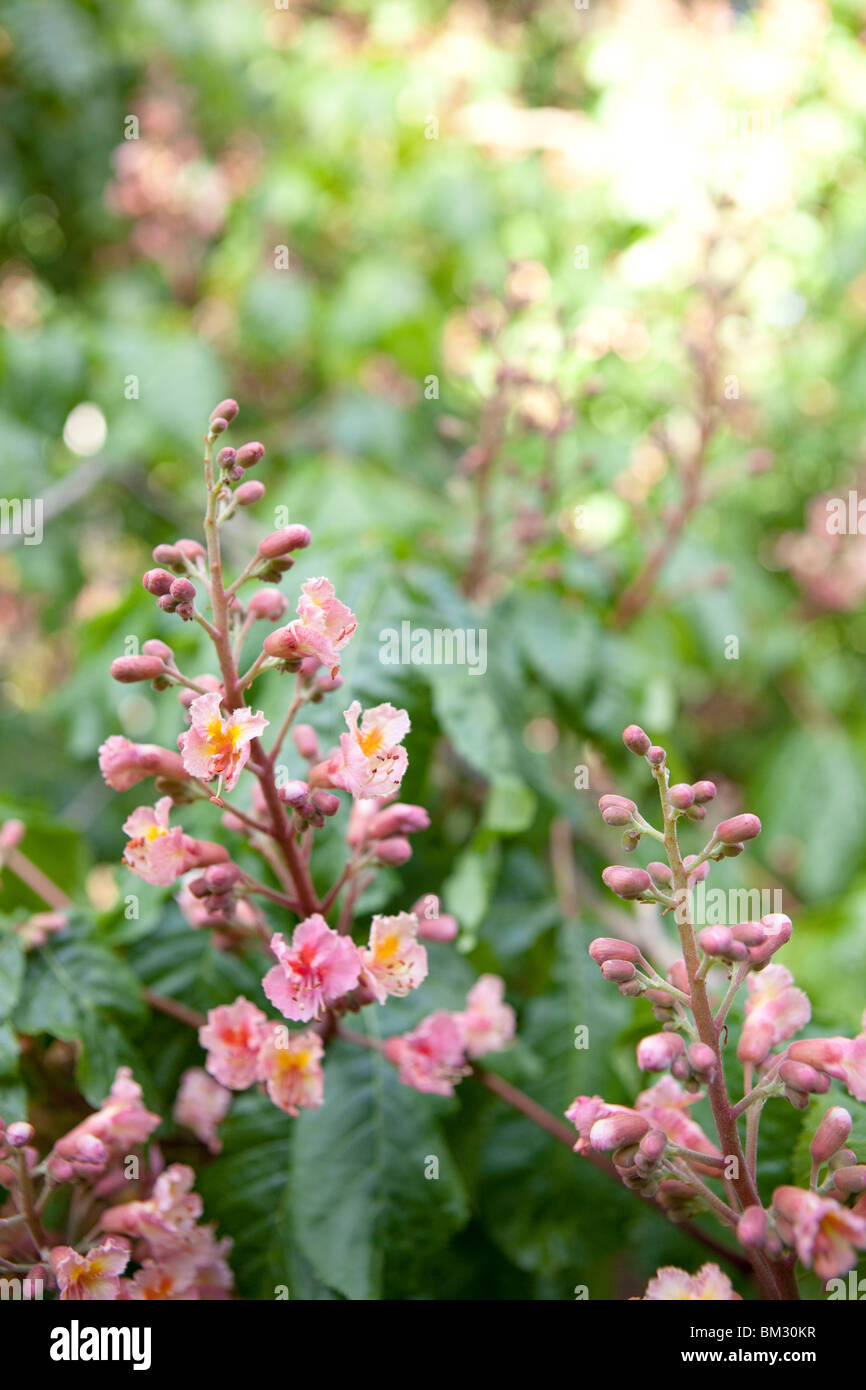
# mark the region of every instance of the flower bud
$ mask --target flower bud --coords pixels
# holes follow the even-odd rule
[[[178,604],[188,604],[193,602],[197,592],[195,584],[188,578],[184,577],[178,577],[171,583],[170,594],[171,598]]]
[[[32,1142],[35,1132],[33,1126],[25,1121],[17,1121],[7,1125],[5,1132],[5,1142],[14,1148],[23,1148]]]
[[[734,951],[738,947],[742,954],[739,958],[744,959],[747,953],[746,948],[740,943],[735,943],[731,930],[727,927],[721,926],[703,928],[697,935],[697,943],[707,956],[730,959],[734,959]]]
[[[253,594],[247,605],[248,613],[256,619],[265,619],[269,621],[278,621],[288,609],[288,601],[281,591],[275,588],[263,587]]]
[[[242,870],[231,861],[214,864],[208,867],[204,875],[204,882],[210,892],[224,893],[240,881],[243,876]]]
[[[293,732],[293,741],[300,756],[308,760],[313,760],[319,757],[319,747],[317,735],[312,726],[308,724],[301,724],[294,727]]]
[[[601,974],[605,980],[616,983],[623,983],[633,980],[636,974],[635,966],[630,962],[620,959],[614,959],[603,962],[601,966]]]
[[[385,865],[396,867],[405,863],[411,858],[412,848],[408,839],[401,836],[395,836],[377,842],[374,848],[378,861]]]
[[[639,831],[635,830],[626,830],[622,837],[622,847],[627,852],[632,852],[638,847],[641,837]]]
[[[858,1194],[866,1192],[866,1163],[852,1166],[838,1168],[834,1172],[834,1184],[837,1190],[845,1194]]]
[[[684,1039],[679,1033],[663,1032],[645,1037],[638,1043],[636,1051],[638,1065],[641,1070],[653,1072],[665,1072],[685,1049]]]
[[[763,945],[767,938],[767,933],[760,923],[748,922],[735,925],[731,928],[733,937],[749,948]]]
[[[651,745],[651,740],[639,726],[632,724],[625,729],[622,736],[626,748],[637,755],[645,755],[649,752]]]
[[[662,887],[668,887],[672,885],[673,879],[672,871],[668,865],[660,861],[652,861],[647,866],[647,870],[650,874],[654,882]]]
[[[244,469],[253,467],[259,463],[265,454],[265,447],[260,442],[250,442],[241,446],[236,452],[235,461],[236,465]]]
[[[707,1081],[711,1081],[717,1069],[717,1060],[712,1048],[703,1042],[694,1042],[689,1046],[687,1055],[692,1071],[701,1078]]]
[[[702,780],[693,784],[692,788],[695,802],[702,804],[710,801],[714,799],[717,793],[716,785],[712,781]]]
[[[657,745],[653,745],[649,749],[646,755],[650,765],[657,768],[664,764],[666,757],[666,751],[661,747]]]
[[[142,584],[146,591],[155,596],[161,596],[169,592],[174,581],[174,576],[164,569],[158,568],[147,571],[142,577]]]
[[[762,1248],[766,1239],[769,1221],[767,1212],[760,1206],[754,1205],[744,1209],[737,1226],[737,1237],[741,1245],[745,1248]]]
[[[214,438],[227,430],[229,425],[229,421],[223,417],[217,416],[211,418],[210,422],[209,437]]]
[[[322,790],[313,793],[312,798],[312,804],[324,817],[331,817],[339,811],[341,803],[339,797],[332,793]]]
[[[227,861],[229,856],[225,847],[218,843],[196,839],[184,836],[184,847],[190,856],[190,867],[203,867]]]
[[[183,563],[181,553],[177,546],[161,544],[155,547],[152,552],[152,557],[157,564],[166,566],[170,569],[177,570],[183,570]]]
[[[244,481],[234,492],[234,498],[237,504],[244,507],[253,505],[259,501],[265,496],[266,490],[264,484],[257,480]]]
[[[618,865],[606,867],[602,874],[602,880],[616,895],[626,900],[631,900],[639,898],[651,888],[651,880],[649,874],[641,869]]]
[[[667,1136],[663,1131],[656,1129],[650,1129],[641,1140],[639,1146],[639,1152],[653,1165],[657,1164],[663,1156],[667,1148],[668,1141]]]
[[[593,1149],[600,1152],[608,1152],[619,1149],[628,1144],[639,1143],[651,1127],[644,1115],[634,1111],[623,1110],[612,1115],[598,1120],[592,1126],[590,1132],[590,1143]]]
[[[158,639],[149,639],[142,644],[142,654],[146,656],[158,657],[167,664],[174,662],[174,654],[171,648],[165,643]]]
[[[0,828],[0,850],[9,850],[17,848],[25,836],[26,826],[21,820],[11,819],[4,822]],[[2,1134],[2,1122],[0,1122],[0,1134]]]
[[[217,418],[221,418],[229,422],[235,419],[239,411],[238,403],[233,398],[227,398],[219,403],[211,413],[210,420],[212,421]]]
[[[695,798],[693,789],[691,785],[686,783],[678,783],[670,787],[668,791],[668,799],[671,805],[680,810],[686,810],[694,804]]]
[[[699,822],[705,819],[707,814],[706,807],[698,804],[694,804],[687,808],[685,813],[688,819],[695,822]]]
[[[216,464],[223,469],[230,469],[235,462],[236,452],[233,447],[227,446],[219,451],[216,458]]]
[[[602,812],[602,817],[605,824],[616,827],[620,827],[630,825],[632,818],[632,814],[626,807],[618,805],[609,805]]]
[[[406,835],[427,829],[430,824],[430,818],[425,808],[417,805],[401,803],[393,803],[381,811],[374,814],[370,822],[368,833],[371,840],[381,839],[393,835]]]
[[[821,1121],[809,1145],[810,1154],[816,1163],[825,1163],[845,1144],[852,1127],[852,1117],[843,1106],[836,1106],[828,1110]]]
[[[683,862],[684,866],[689,873],[689,879],[691,883],[703,882],[707,878],[710,871],[710,865],[708,861],[704,861],[693,869],[697,859],[697,855],[689,855],[684,858]]]
[[[790,940],[793,929],[791,920],[787,915],[779,913],[768,914],[761,918],[760,923],[766,933],[766,939],[763,944],[749,948],[749,956],[754,966],[759,968],[770,960],[776,951]]]
[[[832,1172],[838,1168],[852,1166],[857,1163],[857,1155],[850,1148],[841,1148],[829,1161],[829,1167]]]
[[[807,1064],[802,1062],[786,1060],[779,1068],[780,1077],[787,1087],[808,1094],[824,1094],[829,1090],[831,1082],[829,1077]]]
[[[206,552],[201,543],[196,540],[189,538],[181,538],[175,542],[175,546],[182,556],[193,563],[198,559],[205,557]]]
[[[115,659],[111,664],[110,671],[112,678],[121,683],[130,683],[153,680],[162,675],[165,669],[163,661],[157,657],[143,656],[133,656]]]
[[[601,937],[593,940],[588,949],[591,957],[599,966],[610,960],[621,960],[634,963],[641,961],[641,953],[637,946],[632,943],[616,938]]]
[[[292,779],[279,788],[279,798],[294,809],[299,809],[305,805],[310,795],[309,783],[300,779]]]
[[[295,550],[307,547],[311,540],[311,533],[306,526],[299,524],[294,524],[282,528],[263,538],[258,547],[258,554],[264,558],[273,559],[281,557]]]
[[[724,844],[732,845],[750,840],[758,836],[761,831],[761,823],[758,817],[750,813],[745,813],[724,821],[717,826],[714,835],[715,839]]]
[[[626,797],[613,793],[605,793],[599,800],[599,809],[603,812],[610,807],[616,806],[627,810],[633,812],[637,810],[636,803]]]

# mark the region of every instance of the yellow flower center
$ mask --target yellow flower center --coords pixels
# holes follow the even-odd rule
[[[377,726],[366,732],[359,731],[357,735],[357,741],[365,757],[369,757],[379,750],[383,742],[384,735],[381,727]]]

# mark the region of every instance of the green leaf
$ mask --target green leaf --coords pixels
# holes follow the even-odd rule
[[[465,1192],[434,1115],[435,1099],[401,1085],[392,1066],[378,1053],[336,1044],[329,1052],[325,1072],[326,1105],[318,1111],[303,1112],[294,1123],[291,1197],[295,1237],[320,1280],[349,1299],[366,1300],[389,1296],[404,1298],[422,1287],[435,1297],[430,1281],[434,1260],[468,1216]],[[438,1178],[426,1175],[438,1161]]]
[[[484,808],[483,823],[486,828],[501,834],[514,835],[526,829],[532,824],[537,803],[534,793],[517,777],[508,776],[495,779],[488,792]]]
[[[21,939],[14,930],[10,929],[6,935],[0,937],[0,1021],[8,1016],[18,999],[24,974],[25,959]]]

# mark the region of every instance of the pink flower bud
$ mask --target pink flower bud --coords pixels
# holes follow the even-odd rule
[[[206,554],[205,548],[196,540],[189,538],[181,538],[175,542],[175,546],[181,555],[193,563],[200,558],[204,558]]]
[[[769,961],[776,951],[790,940],[793,929],[791,919],[784,914],[768,914],[761,918],[760,925],[765,929],[766,939],[763,944],[749,948],[749,956],[754,965],[759,967]]]
[[[825,1094],[830,1088],[831,1081],[829,1077],[805,1063],[787,1060],[779,1067],[779,1075],[788,1087],[806,1093]]]
[[[170,594],[171,598],[177,603],[182,604],[192,603],[196,596],[196,586],[189,578],[183,577],[179,577],[174,579],[171,585]]]
[[[408,838],[396,836],[379,841],[374,847],[377,859],[382,864],[396,867],[405,863],[411,858],[412,848]]]
[[[602,812],[612,806],[617,806],[633,812],[637,810],[636,803],[626,797],[613,793],[605,793],[599,800],[599,808]]]
[[[194,839],[184,836],[184,847],[190,856],[190,867],[203,867],[227,861],[229,856],[227,850],[220,844],[213,842]]]
[[[393,835],[407,835],[428,829],[431,820],[425,808],[417,805],[401,803],[393,803],[380,812],[375,813],[370,822],[369,829],[369,838],[374,841]]]
[[[641,1070],[653,1072],[665,1072],[680,1054],[684,1052],[685,1045],[681,1034],[672,1032],[664,1032],[643,1037],[637,1046],[637,1062]]]
[[[852,1166],[837,1168],[834,1172],[834,1184],[837,1190],[845,1194],[858,1194],[866,1192],[866,1163]]]
[[[599,966],[610,960],[622,960],[634,963],[641,961],[641,953],[637,946],[627,941],[615,938],[601,937],[593,940],[588,949],[591,957]]]
[[[689,872],[690,883],[695,883],[704,881],[708,876],[710,869],[710,865],[708,861],[702,862],[696,869],[692,870],[692,866],[696,863],[697,855],[687,855],[683,861],[684,866]]]
[[[694,804],[685,810],[687,818],[695,822],[699,822],[705,819],[707,814],[706,807],[702,805]]]
[[[637,755],[645,755],[649,752],[651,745],[651,740],[639,726],[632,724],[625,729],[622,736],[626,748]]]
[[[609,1152],[620,1148],[628,1144],[639,1143],[650,1128],[649,1122],[643,1115],[633,1111],[625,1110],[598,1120],[592,1125],[589,1138],[592,1148],[600,1152]]]
[[[754,1205],[745,1209],[740,1218],[737,1227],[737,1237],[741,1245],[745,1248],[762,1248],[766,1239],[769,1221],[767,1212],[760,1206]]]
[[[620,827],[629,825],[632,819],[631,812],[622,806],[616,805],[610,805],[603,810],[602,815],[605,824],[616,827]]]
[[[660,1161],[666,1150],[668,1142],[667,1134],[657,1129],[650,1129],[640,1141],[639,1150],[651,1164],[655,1165]]]
[[[270,621],[278,621],[288,609],[288,601],[281,591],[275,588],[263,587],[253,594],[247,605],[249,614],[256,619],[264,619]]]
[[[210,428],[209,432],[210,436],[217,436],[225,431],[229,427],[229,422],[223,417],[217,416],[210,419]]]
[[[697,935],[697,943],[707,956],[730,958],[734,945],[734,939],[731,931],[728,927],[720,926],[715,926],[702,929]],[[742,947],[744,957],[746,948]]]
[[[341,803],[339,797],[332,793],[322,790],[313,793],[312,798],[312,804],[324,817],[331,817],[339,811]]]
[[[288,805],[297,810],[305,805],[310,795],[310,788],[308,783],[300,779],[292,779],[279,789],[280,798]]]
[[[263,558],[272,559],[283,556],[295,550],[307,547],[311,540],[311,533],[307,527],[299,524],[293,524],[274,532],[267,536],[259,543],[258,552]]]
[[[238,505],[246,507],[255,504],[265,496],[266,490],[264,484],[257,480],[244,481],[234,492],[234,498]]]
[[[158,657],[167,664],[172,663],[174,659],[174,654],[171,648],[165,643],[158,639],[149,639],[142,644],[142,654],[146,656]]]
[[[605,980],[616,983],[623,983],[633,980],[636,974],[635,966],[630,962],[620,959],[611,959],[601,964],[601,974]]]
[[[209,891],[223,893],[234,886],[243,876],[243,871],[236,865],[230,861],[214,864],[208,867],[204,875],[204,881]]]
[[[651,766],[655,767],[659,767],[665,762],[666,756],[666,751],[660,746],[654,745],[650,747],[646,756]]]
[[[631,900],[639,898],[651,888],[651,880],[649,874],[641,869],[617,865],[606,867],[602,874],[602,880],[616,895],[626,900]]]
[[[845,1144],[852,1127],[852,1117],[844,1107],[836,1106],[828,1110],[821,1121],[809,1146],[810,1154],[816,1163],[826,1162]]]
[[[714,799],[717,793],[717,789],[714,783],[708,780],[702,780],[693,784],[694,799],[699,805],[710,801]]]
[[[165,669],[163,661],[159,658],[146,656],[133,656],[129,657],[118,658],[111,663],[110,672],[112,678],[121,683],[130,683],[153,680],[162,675]]]
[[[177,546],[162,544],[156,546],[152,552],[152,557],[157,564],[167,566],[172,569],[183,569],[181,553]]]
[[[169,592],[174,581],[174,576],[164,569],[158,568],[146,571],[142,578],[142,584],[146,591],[155,596],[161,596]]]
[[[668,791],[668,798],[671,805],[680,810],[686,810],[693,805],[695,800],[694,791],[690,784],[682,783],[678,783],[670,787]]]
[[[319,757],[319,747],[317,735],[312,726],[308,724],[299,724],[293,730],[293,741],[300,756],[308,760],[313,760]]]
[[[429,919],[419,913],[419,922],[418,935],[421,939],[446,943],[455,940],[459,931],[457,920],[452,916],[445,914]]]
[[[745,849],[745,845],[739,842],[734,844],[726,844],[721,846],[722,857],[736,857],[743,853]]]
[[[299,662],[297,634],[290,623],[289,625],[276,629],[266,636],[263,643],[263,650],[270,656],[282,660]]]
[[[219,403],[212,412],[210,418],[211,422],[218,417],[230,422],[235,419],[239,411],[238,403],[233,398],[227,398]]]
[[[236,456],[236,451],[231,446],[227,446],[219,450],[216,459],[216,463],[221,469],[230,469],[234,463]]]
[[[766,941],[767,933],[760,923],[748,922],[735,925],[731,929],[733,937],[749,948],[760,946]]]
[[[655,883],[663,887],[667,887],[671,886],[673,879],[672,871],[668,865],[660,861],[652,861],[647,866],[647,870]]]
[[[24,1120],[12,1123],[6,1127],[5,1140],[12,1148],[23,1148],[32,1142],[35,1132],[33,1126]]]
[[[244,469],[253,467],[259,463],[265,454],[265,447],[259,442],[248,442],[240,447],[236,452],[235,461],[236,465]]]
[[[693,1042],[688,1049],[688,1058],[692,1071],[703,1079],[712,1080],[717,1068],[717,1060],[712,1048],[703,1042]]]
[[[750,813],[745,813],[724,821],[717,826],[714,834],[716,840],[724,844],[732,845],[750,840],[758,836],[761,831],[761,823],[758,817]]]

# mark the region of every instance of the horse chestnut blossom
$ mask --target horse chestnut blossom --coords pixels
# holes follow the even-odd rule
[[[471,988],[467,997],[467,1007],[463,1012],[456,1015],[463,1037],[465,1051],[469,1058],[478,1058],[490,1052],[501,1050],[509,1044],[514,1037],[516,1022],[514,1010],[504,1002],[505,982],[498,976],[486,974]]]
[[[219,691],[203,694],[192,702],[189,708],[191,723],[189,731],[180,735],[178,740],[185,770],[192,777],[206,781],[218,777],[228,791],[233,790],[250,754],[250,742],[262,733],[268,722],[261,713],[255,713],[244,707],[233,711],[223,718],[220,714],[221,696]]]
[[[258,1079],[258,1057],[267,1021],[266,1015],[251,1002],[240,995],[232,1005],[220,1006],[209,1012],[206,1024],[199,1029],[199,1043],[207,1050],[206,1069],[217,1082],[230,1089],[245,1089]]]
[[[173,1109],[173,1117],[178,1124],[190,1129],[213,1154],[219,1153],[223,1147],[217,1132],[219,1125],[226,1116],[231,1102],[231,1092],[214,1079],[203,1068],[193,1067],[183,1073]]]
[[[320,1036],[311,1030],[287,1031],[283,1025],[273,1024],[266,1029],[259,1054],[259,1079],[264,1081],[268,1095],[276,1106],[292,1116],[297,1116],[300,1109],[315,1109],[323,1104],[323,1073],[321,1064],[324,1048]]]
[[[444,1096],[454,1095],[454,1087],[469,1071],[465,1064],[465,1047],[462,1029],[455,1015],[445,1011],[437,1011],[429,1016],[410,1033],[388,1040],[385,1046],[385,1057],[398,1068],[399,1079],[405,1084],[419,1091]]]
[[[332,930],[320,914],[314,914],[296,927],[289,947],[280,933],[275,933],[269,946],[279,962],[265,976],[262,983],[265,994],[286,1018],[298,1021],[307,1021],[319,1017],[329,1005],[340,999],[357,985],[361,968],[361,955],[351,939]]]
[[[123,830],[130,838],[124,853],[124,862],[135,874],[147,882],[157,886],[169,886],[192,864],[188,841],[181,827],[169,827],[169,818],[173,798],[166,796],[159,799],[154,807],[139,807],[124,821]]]
[[[355,700],[344,713],[349,732],[340,737],[340,756],[335,762],[331,779],[332,785],[340,787],[359,798],[383,797],[398,791],[408,764],[408,754],[401,744],[410,729],[410,721],[407,713],[386,703],[367,710],[361,716],[361,704]]]
[[[665,860],[651,861],[646,869],[610,864],[601,875],[606,886],[623,900],[652,904],[675,924],[681,955],[662,974],[637,944],[621,938],[598,938],[588,948],[603,977],[627,997],[645,997],[663,1031],[649,1033],[636,1046],[639,1067],[662,1075],[629,1106],[611,1105],[601,1097],[579,1096],[564,1113],[577,1130],[576,1153],[608,1154],[615,1173],[626,1187],[652,1200],[675,1221],[701,1211],[711,1212],[738,1241],[765,1299],[797,1299],[796,1260],[826,1281],[850,1271],[866,1244],[866,1168],[845,1145],[852,1128],[852,1116],[841,1106],[829,1108],[810,1145],[812,1170],[808,1187],[780,1186],[765,1204],[757,1184],[759,1122],[765,1105],[778,1099],[804,1109],[812,1095],[824,1095],[836,1079],[858,1100],[866,1102],[866,1036],[792,1039],[811,1019],[811,1004],[786,966],[773,959],[792,937],[791,918],[777,912],[758,921],[699,927],[694,918],[694,888],[719,861],[737,855],[762,832],[760,819],[746,811],[717,824],[699,853],[683,856],[678,839],[683,824],[701,824],[716,790],[710,781],[671,784],[666,751],[634,724],[622,736],[628,750],[646,762],[660,795],[661,825],[651,824],[633,800],[607,792],[598,803],[605,823],[623,830],[625,847],[634,851],[645,837],[664,848]],[[647,1288],[645,1299],[729,1299],[739,1297],[717,1266],[705,1266],[695,1276],[670,1266],[660,1270]],[[745,986],[745,1016],[735,1050],[743,1069],[743,1095],[732,1099],[725,1067],[734,1000]],[[688,1114],[692,1105],[707,1100],[716,1134],[711,1136]]]
[[[93,1300],[106,1301],[118,1299],[121,1293],[120,1277],[130,1261],[130,1246],[127,1240],[114,1236],[109,1236],[85,1256],[78,1253],[74,1248],[60,1245],[53,1247],[50,1254],[50,1263],[55,1275],[61,1301],[76,1300]]]
[[[402,913],[392,917],[373,916],[368,947],[362,950],[361,982],[369,989],[380,1004],[384,1004],[389,995],[402,996],[417,988],[427,976],[428,970],[427,952],[417,939],[418,921],[414,914]]]

